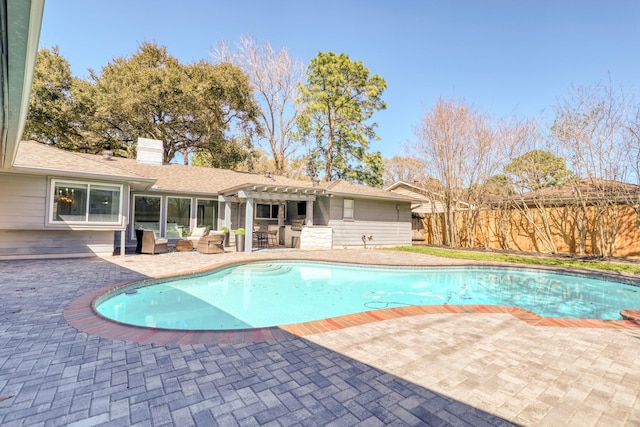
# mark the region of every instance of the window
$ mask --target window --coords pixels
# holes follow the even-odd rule
[[[256,204],[255,217],[257,219],[277,219],[279,211],[281,205],[277,204],[263,204],[260,203]],[[286,217],[286,210],[285,215]]]
[[[350,220],[354,219],[354,200],[352,199],[344,199],[343,210],[343,219],[348,219]]]
[[[52,180],[52,201],[50,223],[94,224],[121,224],[121,204],[122,186],[90,183]]]
[[[155,231],[159,236],[160,228],[160,214],[161,198],[158,196],[154,196],[136,195],[134,198],[134,209],[133,216],[134,230],[142,228]]]
[[[191,211],[191,198],[187,198],[167,197],[167,208],[165,237],[173,239],[178,239],[182,237],[183,230],[189,230],[190,217]]]
[[[297,205],[297,213],[299,217],[304,217],[306,216],[306,212],[307,202],[298,202]]]
[[[200,227],[204,227],[208,226],[212,229],[215,229],[215,221],[216,217],[217,204],[215,200],[205,199],[197,199],[196,222],[196,226]]]

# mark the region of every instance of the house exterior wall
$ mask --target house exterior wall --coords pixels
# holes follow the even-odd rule
[[[0,174],[0,230],[41,230],[45,229],[46,197],[47,181],[46,177],[40,176],[26,176],[7,174]]]
[[[56,226],[47,226],[47,196],[49,179],[45,176],[41,176],[10,174],[0,174],[0,259],[34,258],[46,256],[50,257],[93,256],[98,255],[113,254],[114,248],[114,227],[96,230],[73,228],[64,225]]]
[[[324,226],[329,225],[331,204],[330,203],[332,199],[328,197],[321,197],[316,199],[314,203],[313,210],[313,224],[315,225]],[[342,214],[340,211],[340,219]]]
[[[101,231],[91,230],[0,230],[0,260],[15,259],[39,258],[75,257],[103,255],[101,256],[112,255],[114,251],[114,231],[110,230]]]
[[[354,220],[343,219],[343,205],[345,197],[331,197],[329,208],[329,225],[333,230],[333,247],[365,247],[362,236],[366,236],[366,247],[411,245],[411,216],[410,203],[384,200],[354,198]]]

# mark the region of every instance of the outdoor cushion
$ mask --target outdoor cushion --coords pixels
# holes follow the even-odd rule
[[[191,240],[197,242],[200,238],[204,236],[206,229],[206,227],[195,227],[192,232],[190,236],[186,237],[186,239]]]

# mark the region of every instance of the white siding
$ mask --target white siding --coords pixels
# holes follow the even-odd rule
[[[46,226],[47,194],[48,178],[44,176],[35,176],[8,174],[0,174],[0,259],[11,259],[37,257],[52,257],[89,256],[113,254],[114,248],[114,230],[73,230],[69,227],[60,226],[56,229]]]
[[[41,230],[28,231],[16,230],[0,230],[0,259],[9,259],[39,257],[59,257],[108,255],[113,254],[114,248],[114,231],[110,230],[101,231]]]
[[[337,248],[345,246],[355,246],[364,247],[364,243],[362,239],[363,235],[367,236],[366,247],[411,245],[411,223],[401,223],[367,222],[357,221],[351,222],[331,221],[330,225],[334,231],[333,242],[333,246]],[[372,235],[371,241],[367,238]]]
[[[331,199],[330,213],[331,217],[329,224],[333,230],[333,246],[337,248],[348,246],[355,246],[364,247],[362,236],[366,236],[366,247],[407,245],[411,245],[411,217],[410,204],[406,202],[364,199],[355,198],[354,214],[355,220],[342,220],[343,198],[335,197]],[[369,236],[373,237],[369,241]]]
[[[46,195],[47,181],[46,177],[38,176],[24,176],[4,174],[0,174],[0,230],[24,230],[45,229]]]

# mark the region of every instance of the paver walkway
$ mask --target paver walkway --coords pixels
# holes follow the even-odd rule
[[[639,330],[535,327],[507,314],[428,314],[394,319],[301,337],[247,343],[162,345],[138,343],[81,332],[69,325],[63,315],[64,308],[84,294],[102,287],[153,276],[198,269],[217,263],[248,259],[299,256],[300,252],[277,250],[242,254],[206,255],[191,253],[63,260],[0,261],[0,426],[108,425],[177,426],[202,425],[332,425],[336,426],[417,425],[640,425],[640,334]],[[306,258],[410,265],[459,264],[463,262],[413,254],[365,250],[304,252]]]

